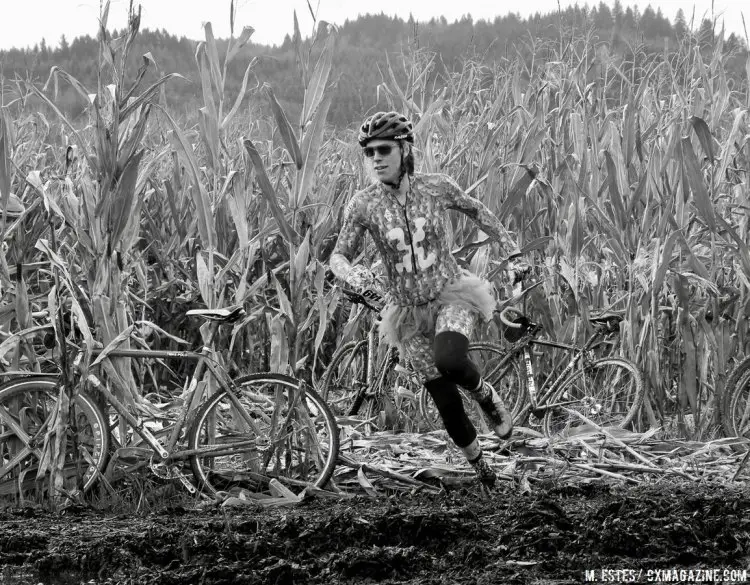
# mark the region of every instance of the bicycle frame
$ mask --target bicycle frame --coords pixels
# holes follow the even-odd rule
[[[357,415],[371,388],[381,389],[388,371],[387,367],[389,363],[396,363],[396,370],[400,369],[404,373],[413,377],[414,373],[409,369],[398,365],[400,358],[395,347],[389,347],[382,361],[378,361],[379,344],[377,340],[377,321],[373,320],[368,331],[367,337],[356,342],[352,348],[352,353],[356,354],[363,344],[367,344],[367,363],[365,385],[358,389],[356,396],[346,416],[352,416]],[[351,303],[362,305],[363,309],[378,313],[379,309],[371,304],[366,296],[369,291],[365,291],[364,295],[344,290]]]
[[[536,338],[535,336],[540,330],[540,326],[534,326],[523,337],[512,346],[506,355],[491,372],[486,374],[487,379],[498,379],[504,377],[510,369],[513,361],[518,359],[522,354],[525,370],[527,383],[525,387],[529,400],[521,411],[522,413],[530,410],[536,417],[540,411],[564,405],[568,403],[547,404],[548,400],[552,397],[570,373],[579,363],[602,335],[598,329],[587,340],[583,346]],[[531,346],[540,346],[561,349],[572,354],[569,362],[555,378],[550,386],[549,383],[551,376],[542,384],[541,391],[537,387],[531,352]],[[558,370],[557,366],[552,370]]]
[[[137,349],[114,349],[107,354],[107,358],[163,359],[179,359],[195,361],[196,365],[189,380],[186,399],[178,412],[177,420],[171,427],[166,446],[146,427],[142,418],[134,416],[128,409],[102,382],[97,375],[90,372],[84,381],[105,397],[107,402],[119,414],[153,451],[162,460],[158,463],[164,464],[169,461],[183,460],[198,453],[189,450],[175,451],[183,429],[189,427],[191,414],[195,412],[201,398],[198,393],[199,383],[207,369],[222,388],[227,390],[227,395],[238,408],[238,412],[245,414],[234,391],[235,385],[214,362],[215,351],[209,348],[220,323],[215,323],[210,333],[208,341],[200,351],[141,350]],[[182,473],[176,475],[190,493],[196,493],[196,489]],[[252,427],[256,426],[244,416],[245,423]],[[211,447],[197,452],[212,452]],[[104,350],[97,350],[93,355],[100,355]]]

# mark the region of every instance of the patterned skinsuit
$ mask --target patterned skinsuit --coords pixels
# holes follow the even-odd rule
[[[454,242],[447,211],[456,210],[467,215],[508,251],[513,247],[512,239],[497,218],[478,200],[468,195],[447,175],[417,173],[409,177],[410,187],[403,207],[395,193],[379,182],[355,194],[346,208],[343,224],[329,265],[336,276],[361,289],[371,286],[369,270],[349,266],[359,250],[365,231],[370,232],[384,265],[387,289],[386,294],[387,304],[383,314],[386,337],[398,344],[411,366],[427,380],[441,377],[433,361],[432,344],[435,334],[445,331],[456,331],[470,339],[478,314],[488,318],[494,305],[489,283],[461,269],[451,253],[451,246]],[[422,322],[417,332],[400,326],[398,314],[402,315],[414,311]]]

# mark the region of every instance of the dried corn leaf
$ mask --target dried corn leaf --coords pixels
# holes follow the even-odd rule
[[[266,84],[264,89],[270,103],[280,133],[288,151],[297,169],[302,169],[303,161],[301,150],[293,129],[283,109],[276,98],[272,88]]]
[[[365,491],[369,496],[374,497],[378,497],[379,493],[370,481],[366,476],[364,472],[363,466],[359,466],[357,473],[357,477],[359,484]]]
[[[334,27],[329,24],[329,35],[311,76],[309,84],[306,88],[300,122],[300,127],[305,128],[320,105],[328,82],[332,66],[333,54],[335,46],[335,40]]]

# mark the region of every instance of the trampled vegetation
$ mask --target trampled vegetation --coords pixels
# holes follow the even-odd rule
[[[135,12],[128,30],[113,39],[106,31],[106,10],[99,40],[99,77],[95,86],[86,86],[63,70],[54,68],[45,87],[17,82],[18,94],[0,109],[0,182],[3,250],[0,279],[3,292],[1,358],[8,371],[49,368],[39,342],[55,323],[59,336],[51,358],[59,362],[65,332],[71,341],[176,348],[201,341],[202,332],[184,318],[186,309],[244,304],[249,316],[228,333],[226,361],[235,370],[291,372],[317,382],[335,346],[361,331],[325,270],[346,199],[367,180],[350,132],[331,130],[326,121],[333,97],[337,30],[323,25],[312,43],[303,44],[297,30],[293,42],[305,92],[299,118],[289,116],[276,97],[280,87],[248,84],[257,61],[241,59],[253,31],[245,28],[220,54],[209,23],[195,56],[202,92],[195,126],[185,126],[164,107],[164,97],[181,71],[144,83],[154,64],[148,53],[134,76],[125,66],[141,25]],[[748,76],[730,84],[724,66],[728,50],[719,38],[708,48],[686,33],[675,52],[657,55],[636,50],[629,61],[612,59],[606,45],[592,45],[590,34],[563,35],[535,46],[533,56],[488,63],[468,59],[457,73],[442,69],[431,52],[417,49],[403,54],[404,75],[387,68],[377,90],[389,106],[415,119],[420,171],[449,173],[468,191],[485,202],[516,235],[542,284],[529,298],[532,314],[561,340],[580,340],[590,330],[588,316],[593,309],[620,310],[626,315],[616,352],[636,362],[644,373],[648,396],[636,428],[673,427],[676,415],[680,434],[708,439],[717,433],[717,403],[732,364],[747,352],[750,273],[748,238],[749,105]],[[180,372],[136,371],[121,360],[109,372],[126,401],[142,401],[142,385],[175,393],[170,385]],[[52,88],[67,84],[88,104],[83,119],[70,120],[57,106]],[[455,217],[457,247],[474,242],[479,236],[468,219]],[[244,74],[239,92],[226,92],[228,69],[239,61]],[[476,270],[492,271],[487,247],[474,252],[470,262]],[[243,105],[248,92],[271,112],[266,118]],[[50,319],[62,305],[66,324]],[[495,276],[497,289],[508,293],[502,275]],[[55,115],[39,113],[39,102]],[[482,334],[497,337],[494,325]]]

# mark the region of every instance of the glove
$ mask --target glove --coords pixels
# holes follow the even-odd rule
[[[385,288],[381,280],[369,269],[360,265],[354,265],[347,274],[345,279],[346,283],[362,294],[366,298],[376,306],[381,307],[384,303]]]
[[[370,287],[376,281],[374,274],[366,267],[360,265],[356,265],[351,267],[351,268],[346,275],[345,279],[346,283],[358,291],[362,291],[362,290]]]
[[[526,276],[531,273],[532,266],[523,261],[516,261],[509,264],[506,270],[513,285],[524,280]]]

